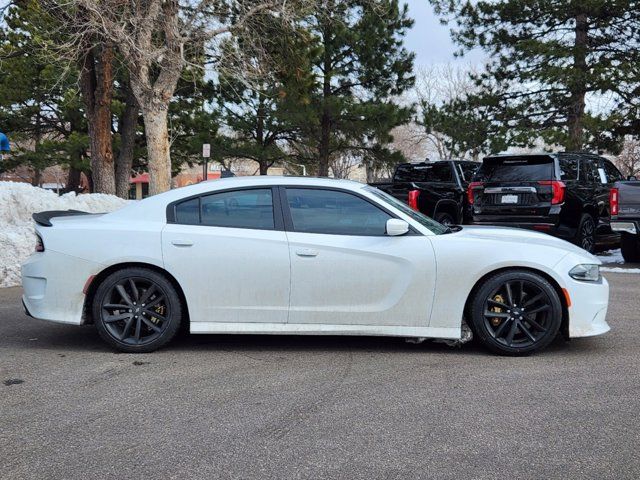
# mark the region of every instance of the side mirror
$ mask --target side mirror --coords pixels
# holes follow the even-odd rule
[[[637,181],[637,180],[636,176],[630,175],[628,177],[627,175],[627,180],[630,181]]]
[[[398,219],[389,219],[386,223],[386,234],[390,236],[400,236],[406,234],[409,230],[409,225],[406,221]]]

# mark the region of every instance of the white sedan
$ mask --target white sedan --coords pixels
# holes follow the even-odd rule
[[[116,348],[128,352],[149,352],[169,343],[183,323],[188,323],[191,333],[346,335],[375,335],[458,340],[465,336],[469,326],[476,339],[494,352],[506,354],[527,354],[546,347],[560,332],[567,338],[598,335],[610,330],[605,320],[608,303],[608,284],[599,273],[599,259],[574,245],[544,234],[516,229],[484,227],[444,227],[377,189],[351,181],[287,177],[243,177],[207,182],[167,192],[129,205],[113,213],[92,215],[75,212],[46,212],[35,214],[37,237],[36,251],[23,265],[24,306],[28,314],[39,319],[72,324],[94,323],[103,339]]]

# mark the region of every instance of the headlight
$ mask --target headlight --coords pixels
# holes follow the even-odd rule
[[[573,278],[577,280],[584,281],[596,282],[600,280],[600,266],[596,264],[580,264],[571,269],[569,275]]]

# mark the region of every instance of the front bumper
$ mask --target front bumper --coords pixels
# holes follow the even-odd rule
[[[570,338],[594,336],[606,333],[610,328],[606,320],[609,298],[609,284],[603,276],[599,282],[578,281],[570,277],[568,273],[572,268],[581,263],[593,263],[582,257],[570,254],[561,261],[554,269],[555,271],[564,272],[561,286],[567,289],[571,302],[568,311],[569,316],[568,331]]]

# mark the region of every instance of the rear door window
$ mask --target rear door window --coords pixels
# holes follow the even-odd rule
[[[481,164],[478,163],[462,163],[457,165],[461,176],[461,180],[465,182],[470,182],[475,174],[478,170]]]
[[[220,192],[191,199],[178,203],[175,207],[175,222],[179,224],[216,226],[217,227],[244,228],[266,230],[271,230],[275,229],[272,195],[271,189],[248,189],[243,190]]]
[[[554,162],[552,157],[547,156],[507,157],[498,157],[486,158],[478,171],[477,180],[485,182],[510,182],[531,181],[552,180],[555,178],[554,169]]]

